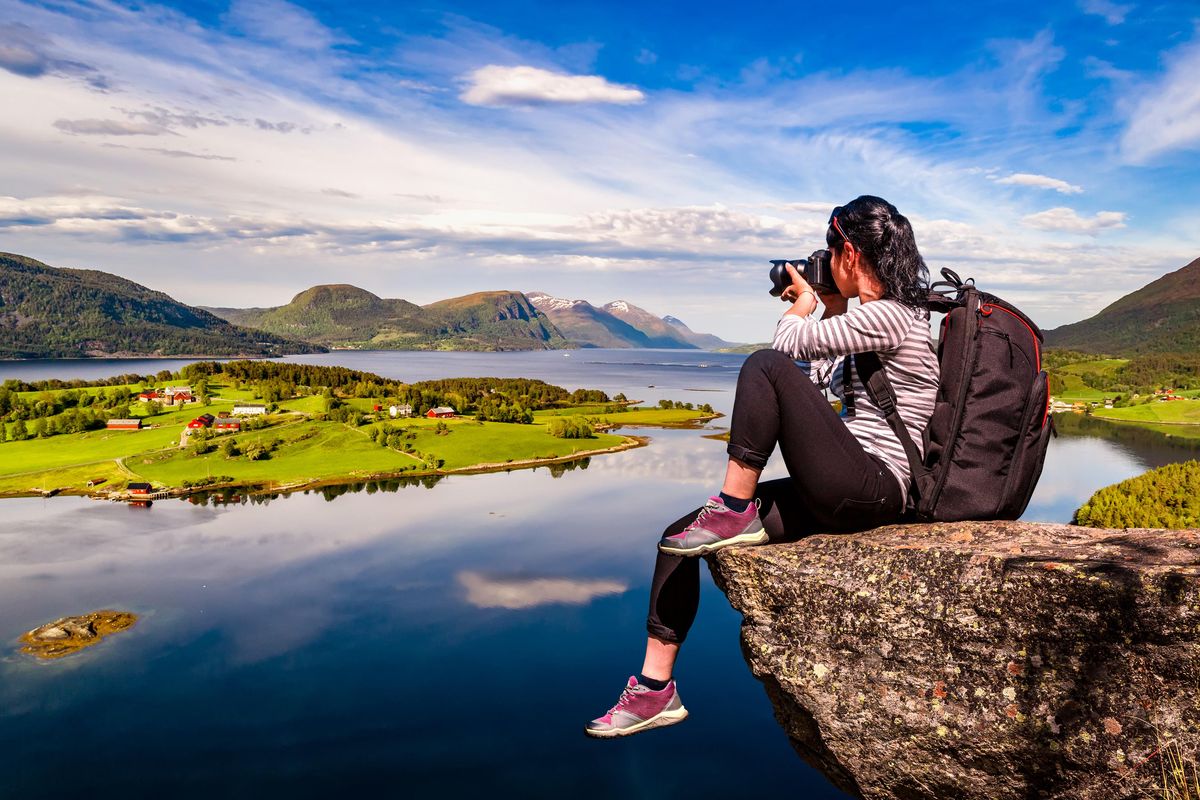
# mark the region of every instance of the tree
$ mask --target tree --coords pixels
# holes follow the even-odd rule
[[[24,420],[18,419],[14,424],[11,432],[11,439],[14,441],[25,441],[28,437],[27,427]]]
[[[584,420],[574,417],[556,417],[550,421],[547,427],[549,434],[558,438],[571,439],[593,438],[594,434],[592,426]]]
[[[230,459],[235,457],[240,454],[236,442],[231,436],[223,441],[220,450],[221,453],[225,458]]]
[[[194,429],[190,437],[192,454],[198,456],[208,453],[212,449],[209,440],[209,433],[207,429],[203,428]]]
[[[266,459],[269,455],[269,449],[261,442],[252,442],[243,447],[243,453],[247,459],[253,461]]]

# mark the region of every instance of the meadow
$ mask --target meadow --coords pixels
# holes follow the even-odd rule
[[[221,394],[205,406],[194,403],[182,408],[165,408],[152,416],[144,404],[134,404],[129,413],[143,415],[146,428],[136,431],[101,430],[8,442],[0,447],[0,496],[26,495],[42,491],[87,492],[89,481],[103,480],[97,491],[115,490],[135,481],[150,482],[157,487],[180,488],[186,483],[220,478],[224,484],[257,486],[266,489],[384,476],[433,474],[524,466],[639,445],[637,438],[597,431],[591,438],[559,438],[549,434],[546,423],[555,418],[573,416],[613,426],[683,426],[711,416],[691,409],[633,408],[612,411],[612,406],[588,405],[535,412],[533,424],[481,422],[468,417],[443,420],[420,418],[377,421],[356,425],[320,419],[321,397],[312,396],[282,401],[260,429],[212,435],[203,454],[192,445],[180,447],[181,434],[187,422],[199,414],[231,410],[235,401],[252,400],[251,393],[213,386]],[[401,433],[406,451],[384,445],[371,437],[371,431]],[[359,411],[370,412],[371,400],[350,400]],[[267,454],[255,460],[244,455],[257,447]]]

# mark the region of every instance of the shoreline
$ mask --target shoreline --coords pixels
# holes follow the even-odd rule
[[[1104,416],[1093,413],[1087,416],[1107,422],[1114,423],[1125,423],[1139,425],[1161,425],[1185,427],[1193,427],[1200,428],[1200,422],[1179,422],[1163,421],[1135,420]]]
[[[507,462],[487,462],[448,470],[442,469],[418,471],[386,471],[277,484],[258,481],[232,482],[187,488],[177,487],[165,487],[158,496],[143,498],[125,493],[96,493],[69,488],[0,493],[0,501],[7,499],[66,497],[78,497],[115,502],[138,502],[156,499],[181,499],[193,495],[233,489],[246,489],[246,495],[286,494],[328,486],[348,485],[365,481],[486,474],[578,461],[587,458],[635,449],[649,445],[652,438],[645,436],[629,435],[618,445],[549,458],[529,459]],[[647,426],[628,427],[699,428],[691,425]]]

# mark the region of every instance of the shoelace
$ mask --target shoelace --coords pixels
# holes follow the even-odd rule
[[[609,715],[613,714],[623,709],[632,699],[635,692],[632,691],[632,687],[627,686],[622,692],[617,702],[608,712]]]
[[[705,518],[707,516],[715,511],[719,506],[716,504],[708,501],[703,508],[702,508],[693,522],[686,527],[682,533],[686,533],[699,525]]]

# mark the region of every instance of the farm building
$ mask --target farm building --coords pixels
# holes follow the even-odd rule
[[[139,482],[136,482],[128,484],[127,489],[130,494],[137,495],[146,495],[152,493],[152,485],[149,483]]]
[[[140,392],[137,397],[139,401],[147,402],[160,399],[161,395],[155,390]]]
[[[426,415],[429,418],[452,418],[456,416],[456,410],[452,407],[444,406],[440,406],[431,409]]]
[[[244,403],[240,404],[235,404],[231,413],[236,416],[244,416],[265,415],[267,411],[265,404]]]
[[[214,430],[240,431],[242,424],[240,420],[229,418],[222,418],[216,420],[213,425]]]
[[[106,423],[106,429],[111,430],[140,430],[142,427],[142,420],[136,418],[132,419],[109,419]]]
[[[391,405],[389,408],[389,413],[392,418],[402,417],[406,418],[412,416],[413,410],[412,406],[408,404],[404,404],[402,405]]]
[[[211,426],[215,419],[213,415],[205,413],[192,420],[187,424],[187,428],[192,429],[207,428]]]

